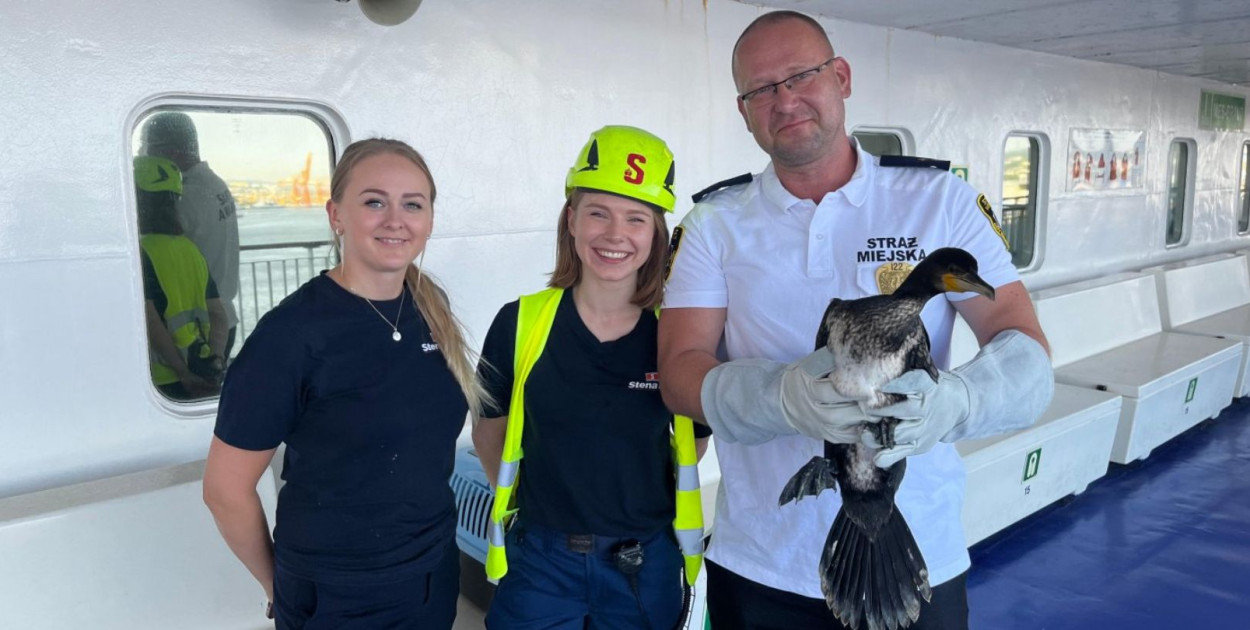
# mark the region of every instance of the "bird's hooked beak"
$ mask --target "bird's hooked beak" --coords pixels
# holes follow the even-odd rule
[[[954,273],[946,273],[942,275],[942,284],[945,291],[950,292],[973,292],[995,300],[995,289],[973,272],[966,271]]]

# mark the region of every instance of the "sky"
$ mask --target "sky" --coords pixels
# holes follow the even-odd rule
[[[330,176],[330,147],[327,134],[312,119],[299,114],[249,111],[216,112],[190,111],[190,115],[197,128],[201,156],[219,176],[226,180],[275,181],[296,176],[303,170],[308,152],[313,155],[310,179],[328,181]],[[140,133],[146,118],[136,126],[131,148],[138,153]]]

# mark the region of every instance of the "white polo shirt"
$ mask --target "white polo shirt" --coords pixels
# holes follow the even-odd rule
[[[724,345],[728,360],[759,357],[789,363],[811,353],[821,317],[831,298],[854,299],[893,290],[911,267],[931,251],[946,246],[961,247],[977,257],[980,276],[996,288],[1019,279],[986,201],[982,210],[976,190],[950,173],[932,168],[879,166],[879,159],[857,147],[858,164],[851,181],[816,204],[793,196],[780,183],[771,165],[749,183],[720,190],[697,204],[682,222],[683,232],[666,288],[665,308],[727,308]],[[814,456],[823,454],[823,442],[803,436],[784,436],[757,446],[715,441],[722,474],[718,495],[713,540],[707,558],[758,584],[821,599],[817,565],[829,529],[840,506],[840,494],[831,491],[778,508],[778,496],[788,479]],[[940,443],[927,453],[909,458],[907,472],[895,499],[925,557],[932,585],[941,584],[970,567],[961,521],[965,471],[953,444]],[[950,338],[955,312],[951,301],[974,296],[945,294],[931,300],[922,313],[937,366],[948,368]]]

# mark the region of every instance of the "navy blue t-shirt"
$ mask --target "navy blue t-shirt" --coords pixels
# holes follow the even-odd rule
[[[453,467],[455,444],[467,414],[467,402],[406,290],[395,300],[373,302],[391,322],[405,299],[398,324],[403,340],[394,342],[391,328],[362,298],[350,293],[324,274],[309,281],[262,318],[228,370],[221,395],[215,433],[223,442],[246,450],[266,450],[287,444],[274,539],[279,568],[309,580],[343,583],[385,582],[432,569],[453,536],[456,519],[454,497],[448,483]]]
[[[580,319],[571,291],[564,292],[543,352],[535,364],[524,387],[526,411],[517,499],[521,520],[566,533],[639,538],[672,526],[675,510],[674,466],[670,442],[672,415],[662,403],[657,370],[657,319],[652,311],[643,311],[632,332],[616,340],[601,343]],[[486,410],[484,417],[507,416],[514,379],[514,360],[519,302],[510,302],[499,311],[487,335],[481,355],[494,369],[478,369],[485,385],[498,407]],[[703,438],[711,432],[696,424],[696,435]]]

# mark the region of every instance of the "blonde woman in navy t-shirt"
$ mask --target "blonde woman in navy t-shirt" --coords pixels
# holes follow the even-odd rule
[[[459,556],[454,542],[455,506],[449,485],[456,441],[469,409],[478,409],[483,398],[464,339],[442,290],[412,262],[423,253],[433,226],[435,185],[423,158],[408,145],[394,140],[370,139],[347,146],[333,176],[327,214],[342,256],[341,264],[310,280],[260,320],[226,375],[204,480],[204,496],[227,543],[264,589],[278,628],[370,628],[393,627],[451,628],[458,594]],[[276,527],[272,539],[255,486],[281,442],[286,448]]]

